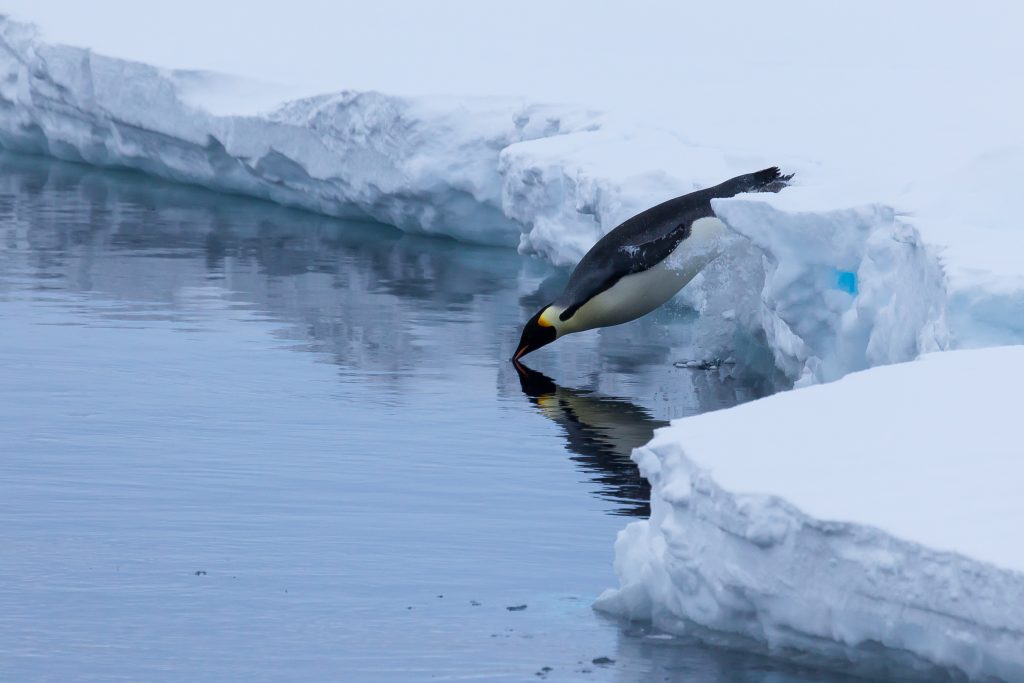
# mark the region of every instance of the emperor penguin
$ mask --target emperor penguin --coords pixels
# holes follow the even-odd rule
[[[515,361],[567,334],[629,322],[649,313],[668,301],[709,263],[721,254],[722,237],[727,229],[711,207],[711,199],[732,197],[744,192],[779,192],[794,175],[783,175],[779,168],[772,167],[736,177],[717,185],[669,200],[633,216],[602,237],[584,256],[573,271],[562,294],[540,310],[525,324],[519,345],[513,357]]]

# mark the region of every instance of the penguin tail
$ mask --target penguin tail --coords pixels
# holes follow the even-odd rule
[[[772,167],[759,171],[739,176],[731,179],[714,188],[713,197],[731,197],[741,193],[752,192],[769,192],[776,193],[788,185],[794,174],[785,174],[777,167]]]

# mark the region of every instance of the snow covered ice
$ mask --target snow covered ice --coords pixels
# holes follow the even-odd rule
[[[877,645],[903,657],[901,675],[937,676],[935,665],[978,679],[1024,680],[1024,549],[1018,541],[1024,512],[1024,479],[1014,386],[998,390],[990,380],[994,367],[1014,377],[1024,376],[1024,346],[929,354],[918,361],[855,373],[836,382],[780,394],[728,410],[682,419],[661,430],[633,456],[653,486],[651,519],[633,523],[618,535],[615,563],[622,586],[601,596],[598,608],[652,622],[670,632],[714,631],[777,653],[790,649],[850,663],[868,673],[877,673]]]
[[[629,526],[615,547],[622,587],[601,599],[601,609],[652,620],[663,629],[725,633],[769,650],[792,648],[869,663],[871,643],[906,654],[910,668],[950,667],[976,679],[1024,680],[1024,558],[1018,557],[1020,468],[1012,398],[990,376],[1024,377],[1019,348],[967,349],[1024,343],[1024,235],[1015,198],[1024,156],[1024,138],[989,147],[976,132],[950,141],[957,163],[891,168],[809,157],[805,148],[788,154],[691,140],[684,127],[661,127],[585,107],[543,104],[523,98],[409,97],[351,91],[291,100],[254,112],[223,98],[253,88],[243,80],[205,72],[169,70],[45,42],[27,25],[0,18],[0,146],[103,166],[121,167],[335,216],[379,221],[413,232],[512,247],[563,266],[574,264],[599,237],[639,210],[684,192],[772,164],[797,173],[794,185],[777,195],[747,195],[715,202],[715,211],[737,235],[724,254],[678,296],[701,313],[702,335],[691,357],[729,359],[738,335],[762,339],[777,366],[800,389],[750,406],[688,419],[661,431],[635,458],[654,484],[652,519]],[[880,108],[892,83],[875,83],[859,105]],[[892,112],[923,125],[938,125],[923,106],[919,112]],[[857,123],[852,114],[831,124],[839,130]]]

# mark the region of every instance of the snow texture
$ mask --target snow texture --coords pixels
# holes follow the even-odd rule
[[[601,596],[598,608],[638,619],[649,619],[667,632],[728,634],[772,652],[796,649],[878,674],[879,645],[887,648],[889,665],[899,661],[904,675],[936,676],[939,666],[955,679],[1024,681],[1024,549],[1018,541],[1024,505],[1020,492],[1024,479],[1013,387],[992,386],[992,372],[1024,377],[1024,346],[930,354],[918,361],[852,374],[837,382],[795,390],[731,409],[677,420],[632,456],[652,483],[652,516],[628,526],[617,539],[615,564],[622,586]]]

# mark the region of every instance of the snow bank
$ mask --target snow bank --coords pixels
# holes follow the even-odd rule
[[[894,663],[923,675],[936,675],[930,666],[953,670],[974,680],[1024,681],[1024,546],[1020,545],[1024,479],[1015,380],[1024,376],[1024,346],[929,354],[921,360],[852,374],[837,382],[791,391],[735,408],[677,420],[632,456],[652,483],[652,518],[629,525],[617,539],[615,564],[622,586],[601,596],[598,609],[651,621],[669,632],[726,634],[776,653],[790,648],[852,663],[869,674]]]
[[[1024,342],[1024,259],[1019,259],[1023,231],[1002,211],[1020,152],[982,158],[961,177],[936,178],[896,193],[870,172],[839,174],[802,159],[769,158],[694,144],[672,130],[642,125],[576,107],[538,105],[512,98],[402,98],[371,92],[346,92],[290,101],[262,114],[251,114],[257,86],[221,75],[167,70],[40,41],[32,28],[0,17],[0,146],[104,166],[117,166],[332,215],[389,223],[409,232],[444,235],[479,243],[513,246],[562,266],[574,264],[598,238],[630,215],[667,198],[775,163],[798,173],[798,185],[777,196],[749,195],[717,203],[716,209],[737,233],[746,236],[690,286],[682,298],[703,312],[700,355],[729,356],[738,335],[765,339],[782,371],[805,383],[828,381],[873,365],[909,360],[924,352],[952,347]]]
[[[350,92],[292,101],[264,115],[214,115],[209,110],[229,110],[224,100],[205,107],[207,100],[231,90],[231,80],[214,74],[172,71],[94,54],[87,50],[41,43],[31,27],[0,18],[0,145],[10,149],[100,165],[132,168],[169,179],[252,196],[331,215],[378,220],[411,232],[443,234],[470,241],[515,246],[522,228],[502,211],[502,180],[497,171],[499,154],[512,143],[595,128],[595,114],[558,110],[513,99],[414,99]]]
[[[730,168],[721,153],[687,144],[672,134],[609,121],[605,115],[577,108],[531,104],[516,98],[404,98],[372,92],[345,92],[290,101],[262,114],[232,115],[229,99],[245,85],[219,74],[172,71],[39,41],[33,28],[0,17],[0,144],[7,148],[104,166],[128,167],[170,179],[257,197],[330,215],[374,219],[410,232],[440,234],[480,243],[516,246],[563,266],[574,263],[605,232],[634,213],[669,196],[717,182],[731,173],[748,170],[749,163]],[[240,109],[251,109],[252,93],[237,94]]]

